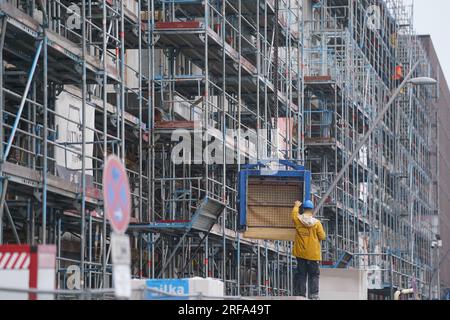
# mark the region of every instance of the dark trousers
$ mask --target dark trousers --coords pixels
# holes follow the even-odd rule
[[[317,299],[319,294],[320,262],[318,261],[313,261],[297,258],[297,271],[295,275],[294,282],[294,295],[298,296],[307,297],[306,292],[307,286],[308,282],[308,299]]]

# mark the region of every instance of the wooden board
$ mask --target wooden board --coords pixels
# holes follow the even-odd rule
[[[290,229],[268,228],[249,228],[244,232],[244,237],[250,239],[254,239],[280,241],[295,241],[295,228]]]

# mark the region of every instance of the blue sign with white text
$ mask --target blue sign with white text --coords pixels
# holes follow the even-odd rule
[[[150,300],[182,300],[187,298],[182,296],[189,294],[189,279],[150,279],[146,281],[147,288],[150,289],[157,290],[161,292],[167,293],[167,295],[160,293],[148,290],[146,290],[145,299]]]

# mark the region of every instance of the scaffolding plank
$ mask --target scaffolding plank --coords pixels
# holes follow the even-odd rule
[[[287,241],[294,241],[296,232],[295,229],[275,228],[261,228],[249,227],[244,233],[244,237],[254,239],[268,240]]]
[[[171,22],[156,22],[156,28],[157,30],[178,29],[197,29],[202,28],[202,23],[199,21],[187,21],[173,22],[169,21]]]
[[[34,188],[38,188],[41,184],[42,180],[42,175],[41,171],[36,170],[16,164],[6,162],[2,164],[2,172],[4,177],[6,177],[11,181],[17,183],[17,184]],[[82,188],[78,185],[65,181],[65,180],[50,174],[48,174],[48,191],[57,195],[64,196],[73,199],[78,199]],[[95,188],[87,188],[86,193],[86,202],[93,204],[97,204],[101,199],[100,190]]]
[[[58,34],[51,30],[47,29],[46,32],[48,38],[49,54],[58,58],[57,55],[61,55],[59,58],[63,57],[73,61],[75,63],[72,69],[74,71],[73,75],[77,75],[75,66],[82,61],[82,51],[80,46]],[[42,29],[38,21],[6,2],[0,2],[0,12],[1,12],[8,16],[8,22],[13,25],[19,30],[28,34],[35,38],[39,37],[42,31]],[[90,79],[95,79],[95,74],[97,73],[103,69],[103,65],[99,59],[87,53],[86,57],[86,67],[90,72],[95,73],[90,75]],[[108,62],[107,69],[108,77],[115,82],[119,81],[119,75],[114,64]],[[49,64],[49,68],[57,69],[57,64]],[[67,63],[66,61],[62,63]]]
[[[180,129],[193,130],[195,127],[195,121],[160,121],[155,123],[155,129]]]

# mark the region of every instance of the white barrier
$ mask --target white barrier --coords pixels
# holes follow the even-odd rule
[[[367,273],[365,270],[324,268],[321,269],[320,284],[320,290],[319,295],[321,300],[368,300],[368,294]]]
[[[55,290],[56,276],[55,270],[56,260],[56,247],[51,245],[34,246],[22,245],[0,245],[0,288],[24,289]],[[0,300],[49,300],[54,299],[54,295],[47,293],[20,292],[4,291],[0,290]]]

